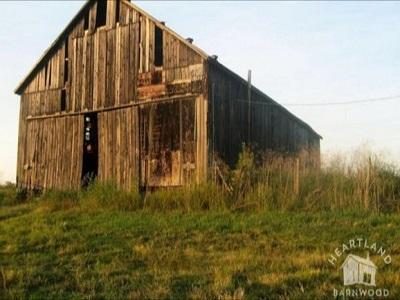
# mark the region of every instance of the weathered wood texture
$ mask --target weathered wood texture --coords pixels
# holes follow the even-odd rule
[[[79,116],[71,116],[69,117],[51,118],[45,119],[25,121],[26,139],[24,144],[20,139],[20,146],[18,168],[18,183],[29,189],[66,188],[76,188],[80,186],[83,140],[83,119]]]
[[[126,0],[101,2],[90,0],[67,27],[49,50],[17,89],[21,95],[17,172],[17,183],[19,187],[31,189],[66,188],[80,188],[83,170],[89,164],[86,158],[89,150],[83,149],[84,129],[84,116],[88,113],[97,113],[97,130],[98,158],[94,164],[99,181],[113,181],[125,189],[132,189],[139,184],[143,187],[174,186],[206,180],[209,159],[216,153],[230,164],[234,164],[244,142],[250,143],[262,150],[268,149],[289,152],[314,149],[319,156],[319,137],[310,127],[256,89],[251,90],[252,106],[249,114],[246,82],[218,63],[212,63],[202,51]],[[251,135],[247,135],[249,122]]]
[[[50,115],[60,111],[61,90],[66,89],[66,112],[79,112],[110,107],[117,107],[134,101],[168,96],[173,94],[186,95],[199,93],[202,88],[203,68],[203,61],[201,57],[180,40],[168,31],[163,32],[163,64],[162,68],[154,66],[154,50],[155,38],[154,33],[156,24],[148,17],[137,12],[123,0],[119,7],[120,23],[115,23],[116,8],[115,1],[108,1],[107,12],[107,25],[96,29],[92,26],[96,23],[96,3],[88,10],[89,22],[88,29],[84,30],[84,21],[79,22],[56,52],[33,78],[24,90],[24,94],[32,94],[33,101],[30,101],[27,115],[32,116]]]
[[[160,186],[176,186],[195,182],[196,160],[196,137],[195,112],[196,98],[182,98],[173,101],[156,104],[150,104],[142,105],[140,111],[141,118],[140,129],[141,182],[142,186],[147,186],[151,187]]]
[[[131,107],[129,108],[103,112],[98,114],[98,129],[100,133],[98,142],[99,144],[99,170],[98,179],[102,182],[113,181],[126,190],[130,190],[137,187],[137,182],[139,178],[139,158],[138,147],[139,143],[138,120],[138,107]]]
[[[320,136],[306,124],[293,115],[280,105],[254,88],[251,89],[250,106],[248,96],[248,83],[218,63],[210,60],[208,65],[209,97],[210,106],[208,122],[209,133],[208,138],[211,152],[219,156],[231,166],[235,165],[243,144],[251,145],[258,151],[265,151],[269,150],[290,153],[298,153],[304,151],[308,152],[310,163],[319,164],[319,152]],[[250,125],[250,137],[249,133],[249,123]]]
[[[42,151],[48,151],[46,141],[42,139],[50,132],[57,136],[64,135],[63,131],[55,132],[60,127],[46,128],[65,120],[67,128],[72,124],[82,124],[84,114],[90,112],[98,112],[99,171],[98,178],[102,181],[114,181],[122,187],[129,189],[140,180],[140,172],[139,125],[140,113],[146,114],[145,109],[139,109],[139,104],[150,102],[159,111],[176,111],[176,102],[162,103],[171,99],[191,98],[192,102],[183,101],[182,107],[184,118],[190,113],[190,123],[183,124],[192,134],[183,133],[184,137],[179,149],[178,165],[173,165],[174,171],[179,173],[179,180],[173,179],[169,173],[157,181],[162,185],[189,182],[189,177],[199,178],[199,173],[193,168],[200,163],[198,159],[205,156],[196,143],[195,133],[204,131],[204,124],[199,131],[198,113],[194,111],[200,105],[196,99],[205,90],[204,58],[190,48],[184,40],[148,15],[132,6],[128,1],[121,0],[119,4],[115,1],[107,1],[106,20],[103,26],[97,26],[99,4],[93,0],[72,28],[44,61],[28,83],[24,85],[21,100],[17,171],[17,182],[20,187],[35,188],[47,188],[62,187],[68,177],[69,186],[79,187],[82,162],[82,149],[77,148],[77,142],[82,143],[82,127],[74,135],[74,146],[69,145],[70,140],[62,139],[57,140],[57,152],[60,157],[69,156],[69,162],[74,169],[73,173],[65,166],[55,172],[52,163],[39,160],[49,157]],[[161,43],[162,51],[162,66],[155,66],[155,53],[156,43]],[[172,126],[171,119],[160,116],[158,128],[168,128]],[[162,40],[156,40],[155,28],[163,29]],[[43,173],[56,177],[49,181],[37,175]],[[205,168],[204,158],[200,167]],[[73,147],[75,156],[70,156]],[[181,169],[191,169],[185,173]],[[193,104],[189,109],[187,103]],[[165,150],[158,148],[160,153]],[[71,181],[72,174],[76,177]],[[179,113],[176,117],[179,122]]]

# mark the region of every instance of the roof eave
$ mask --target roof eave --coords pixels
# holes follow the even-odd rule
[[[47,57],[51,55],[58,45],[63,41],[65,37],[76,23],[80,17],[96,0],[87,0],[86,2],[64,29],[60,35],[56,39],[46,50],[25,78],[20,83],[14,91],[16,94],[21,95],[29,82],[36,73],[42,66],[46,60]],[[194,51],[204,59],[214,64],[238,79],[247,85],[247,81],[237,74],[216,60],[211,58],[210,56],[201,49],[191,43],[155,18],[134,4],[126,0],[120,0],[122,1],[143,15],[147,17],[157,24],[157,26],[171,34]],[[253,86],[253,90],[257,93],[265,97],[278,106],[300,123],[313,132],[317,136],[322,140],[322,136],[317,133],[312,127],[293,114],[283,106],[274,100],[257,88]]]
[[[282,109],[305,127],[316,135],[319,139],[323,139],[323,137],[319,134],[308,124],[289,111],[289,110],[270,97],[262,91],[256,87],[252,85],[252,89],[257,93],[262,96],[266,98],[270,101],[275,105]],[[208,61],[236,78],[246,84],[247,84],[247,80],[246,80],[236,73],[234,72],[224,65],[220,63],[220,62],[213,58],[209,57]]]
[[[44,52],[31,70],[29,71],[27,76],[22,80],[14,91],[15,94],[21,95],[29,82],[36,73],[43,65],[46,60],[56,49],[59,44],[64,41],[65,36],[68,35],[73,26],[74,26],[81,16],[96,0],[87,0],[85,4],[81,8],[68,24],[61,33],[54,41]]]

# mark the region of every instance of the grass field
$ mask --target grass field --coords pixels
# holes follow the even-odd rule
[[[328,263],[328,256],[345,241],[359,237],[380,243],[389,251],[392,257],[392,263],[384,267],[379,258],[371,252],[371,258],[378,264],[377,287],[384,287],[390,290],[390,299],[400,299],[400,245],[399,240],[400,216],[344,212],[297,213],[291,212],[270,212],[234,213],[230,212],[154,213],[140,211],[130,212],[96,210],[91,212],[77,207],[68,209],[51,211],[36,201],[24,204],[8,205],[3,201],[0,211],[0,299],[16,298],[49,299],[280,299],[333,299],[333,288],[340,288],[342,284],[340,269]]]
[[[340,159],[317,169],[301,166],[299,159],[272,155],[257,163],[255,155],[245,147],[234,170],[221,166],[221,175],[212,182],[180,188],[160,190],[144,195],[134,191],[122,191],[113,183],[93,183],[85,190],[46,191],[43,195],[27,199],[11,184],[0,187],[0,299],[238,299],[334,299],[334,291],[343,291],[342,263],[349,253],[365,257],[369,255],[377,266],[376,287],[369,289],[376,293],[380,288],[390,293],[385,299],[400,299],[400,170],[374,156],[359,156],[349,164]],[[328,261],[342,245],[358,238],[367,240],[369,249],[361,247],[345,251],[333,265]],[[391,264],[386,264],[373,248],[374,242],[391,256]],[[352,299],[357,297],[338,296],[342,299]],[[365,286],[352,286],[353,290]]]

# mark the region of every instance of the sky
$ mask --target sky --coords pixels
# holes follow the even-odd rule
[[[184,37],[192,37],[195,44],[210,55],[217,54],[219,61],[243,77],[252,69],[252,83],[308,123],[322,136],[321,149],[323,154],[367,147],[384,155],[400,165],[400,69],[400,2],[332,2],[272,2],[162,1],[136,1],[138,5],[160,20]],[[15,181],[17,153],[19,98],[13,91],[44,51],[54,40],[82,5],[83,1],[0,1],[0,182]],[[328,105],[306,106],[301,104],[343,102],[399,96],[390,100],[342,105]]]

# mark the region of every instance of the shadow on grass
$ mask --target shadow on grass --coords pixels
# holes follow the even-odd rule
[[[175,277],[171,280],[170,293],[167,297],[167,299],[189,299],[192,292],[197,289],[205,291],[210,289],[207,288],[210,282],[206,279],[204,277],[192,275],[184,275]],[[210,296],[212,295],[207,295]]]
[[[316,299],[322,296],[321,294],[317,294],[316,290],[324,291],[326,287],[325,283],[332,281],[329,275],[324,273],[308,275],[309,276],[290,275],[283,281],[271,285],[255,281],[251,281],[248,277],[245,271],[239,271],[232,275],[231,282],[227,288],[227,293],[232,296],[233,299],[255,299],[259,300],[270,299],[302,299],[311,297]],[[325,296],[329,295],[330,290],[328,289]]]
[[[28,205],[23,205],[21,206],[15,206],[17,207],[11,206],[4,206],[0,208],[0,221],[4,221],[10,219],[21,216],[32,211],[32,208]]]
[[[274,293],[274,288],[265,284],[258,282],[251,282],[247,275],[245,271],[240,271],[232,274],[231,282],[227,289],[228,293],[232,295],[233,299],[256,299],[260,300],[267,299]]]

